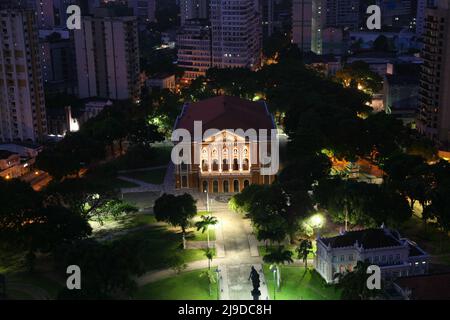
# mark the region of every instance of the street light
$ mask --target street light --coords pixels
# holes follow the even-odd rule
[[[314,215],[310,218],[310,224],[312,228],[321,228],[323,226],[324,222],[324,217],[320,214],[319,213]]]
[[[275,265],[272,265],[271,268],[270,268],[273,274],[274,284],[274,300],[276,300],[276,296],[277,282],[276,280],[277,276],[277,269]]]
[[[206,209],[208,213],[210,211],[209,204],[209,194],[207,189],[204,190],[204,191],[206,194]]]
[[[217,300],[220,300],[219,293],[220,284],[220,280],[219,276],[220,270],[221,269],[217,268],[215,270],[217,277]]]

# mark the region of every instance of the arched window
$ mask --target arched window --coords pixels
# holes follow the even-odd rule
[[[209,191],[208,188],[208,183],[207,181],[203,181],[202,185],[203,189],[202,191],[204,192],[208,192]]]
[[[212,165],[212,171],[218,171],[219,169],[219,163],[217,159],[214,159]]]
[[[233,170],[237,171],[238,169],[239,171],[239,167],[238,160],[239,159],[235,158],[233,160]]]
[[[218,189],[218,182],[219,181],[215,180],[213,182],[213,193],[217,193],[219,192]]]
[[[233,192],[240,192],[239,180],[234,180],[233,183]]]
[[[229,169],[228,161],[225,157],[225,159],[223,159],[222,164],[222,170],[224,171],[228,171]]]
[[[187,176],[182,176],[182,188],[186,188],[188,187],[188,183]]]
[[[206,159],[202,160],[202,171],[208,171],[209,169],[209,165],[208,160],[204,160]]]
[[[223,192],[228,193],[229,191],[229,184],[228,180],[224,180],[223,183]]]
[[[246,157],[243,161],[243,170],[249,170],[249,161]]]
[[[244,183],[244,188],[248,187],[250,184],[249,180],[245,180]]]

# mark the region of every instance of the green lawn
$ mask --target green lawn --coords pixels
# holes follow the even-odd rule
[[[191,261],[205,260],[205,266],[207,266],[207,259],[204,254],[205,252],[201,249],[187,249],[181,251],[181,255],[186,263],[193,262]],[[215,257],[215,249],[213,248],[211,248],[211,250],[214,254]],[[214,262],[214,257],[213,260]]]
[[[186,240],[199,241],[207,241],[207,234],[208,230],[203,233],[195,228],[192,228],[188,230],[186,238],[188,239]],[[210,241],[214,241],[216,239],[214,227],[210,227],[209,231]]]
[[[147,183],[156,184],[161,184],[163,183],[166,171],[166,167],[162,169],[156,169],[152,170],[138,171],[130,172],[123,174],[123,176],[142,181]]]
[[[340,293],[331,285],[327,285],[325,281],[321,278],[319,274],[310,268],[305,273],[305,268],[290,266],[281,266],[281,277],[282,281],[281,286],[281,291],[276,291],[276,300],[340,300]],[[264,273],[268,287],[270,300],[274,298],[274,284],[273,275],[269,269],[269,265],[264,265]]]
[[[127,215],[122,217],[117,220],[122,223],[125,228],[131,228],[149,226],[153,224],[157,223],[155,216],[151,214],[135,214],[131,215]]]
[[[170,278],[165,279],[152,283],[146,285],[140,288],[134,297],[137,299],[160,300],[217,300],[217,284],[212,284],[212,296],[209,295],[209,288],[207,279],[200,277],[201,272],[205,270],[200,270],[185,272]]]
[[[161,226],[149,225],[151,227],[129,233],[121,238],[124,239],[137,240],[143,248],[144,253],[141,257],[147,270],[170,268],[170,259],[174,254],[179,253],[183,259],[185,263],[205,259],[203,250],[197,249],[182,250],[182,237],[181,232],[177,229],[169,229],[165,226]]]

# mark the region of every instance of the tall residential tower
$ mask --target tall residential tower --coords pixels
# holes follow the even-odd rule
[[[39,44],[35,14],[32,10],[10,9],[0,10],[0,27],[2,31],[0,35],[0,141],[40,141],[44,139],[47,133],[43,80],[39,52]]]
[[[130,16],[114,16],[104,8],[97,10],[93,17],[86,16],[82,18],[82,29],[74,31],[77,68],[79,98],[96,97],[118,100],[138,100],[140,92],[140,84],[139,77],[140,69],[138,43],[137,18]]]
[[[423,40],[424,44],[422,52],[422,56],[424,60],[421,75],[418,122],[417,121],[418,130],[438,143],[440,147],[447,149],[450,145],[450,0],[440,0],[435,7],[426,9]]]
[[[248,0],[211,0],[211,10],[212,46],[213,66],[220,68],[247,67],[253,70],[259,68],[261,64],[262,48],[262,28],[260,10],[258,1]]]

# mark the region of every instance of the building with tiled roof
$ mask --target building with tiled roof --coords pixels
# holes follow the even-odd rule
[[[270,156],[272,147],[277,151],[272,154],[278,157],[278,144],[271,144],[271,134],[276,134],[276,126],[265,102],[261,101],[255,102],[229,96],[220,96],[193,103],[186,103],[176,122],[174,129],[178,129],[187,133],[191,136],[191,154],[186,162],[176,165],[175,176],[176,189],[193,189],[201,192],[226,193],[240,192],[243,188],[251,184],[269,184],[273,182],[276,172],[266,173],[260,159],[264,148],[261,147],[261,141],[267,143],[266,153]],[[257,134],[257,140],[249,136],[252,131]]]
[[[374,265],[379,266],[383,277],[388,278],[395,278],[412,275],[423,274],[427,273],[429,256],[416,244],[410,240],[402,237],[397,231],[388,229],[383,226],[379,228],[368,229],[344,232],[338,236],[326,238],[319,237],[317,240],[317,250],[315,260],[315,267],[318,273],[329,283],[334,282],[337,275],[353,270],[358,261],[366,261]]]

